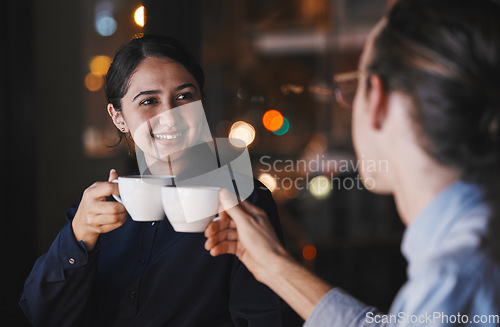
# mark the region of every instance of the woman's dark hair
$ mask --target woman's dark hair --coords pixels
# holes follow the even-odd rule
[[[492,248],[500,251],[498,232],[500,228],[500,208],[498,198],[500,189],[500,5],[490,0],[399,0],[389,12],[385,24],[374,41],[371,61],[367,68],[368,72],[379,76],[386,91],[401,91],[412,99],[411,115],[422,146],[430,156],[442,164],[455,169],[461,174],[462,179],[479,185],[485,193],[485,200],[492,206],[492,218],[490,222],[490,235],[483,241],[496,244]]]
[[[180,64],[194,77],[198,85],[203,96],[204,74],[200,65],[189,51],[186,46],[177,40],[166,36],[158,35],[145,35],[139,38],[136,38],[119,48],[107,73],[104,87],[106,96],[107,102],[112,104],[117,111],[121,110],[121,100],[128,90],[130,78],[140,63],[146,58],[151,57],[168,58]]]
[[[500,146],[500,130],[499,125],[500,103],[500,5],[488,0],[399,0],[387,16],[386,24],[374,42],[373,58],[368,67],[369,72],[380,76],[386,91],[402,91],[413,99],[414,109],[411,113],[424,148],[438,162],[456,169],[466,178],[474,178],[486,170],[499,170]]]

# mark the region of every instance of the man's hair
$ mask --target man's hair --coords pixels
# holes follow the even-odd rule
[[[394,6],[387,16],[386,24],[374,42],[373,60],[368,65],[369,72],[380,76],[386,91],[401,91],[410,97],[414,104],[411,114],[424,149],[440,163],[454,168],[461,172],[463,178],[473,178],[479,174],[499,170],[500,148],[500,40],[500,6],[488,0],[400,0]]]

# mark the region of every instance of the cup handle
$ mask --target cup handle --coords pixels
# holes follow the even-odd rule
[[[112,193],[113,198],[118,202],[121,204],[123,204],[121,197],[117,195],[113,194]],[[118,184],[118,179],[116,179],[111,182],[114,183]]]

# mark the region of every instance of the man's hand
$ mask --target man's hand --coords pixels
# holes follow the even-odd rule
[[[295,262],[281,245],[271,225],[265,212],[261,209],[245,201],[237,205],[228,190],[220,190],[220,219],[211,223],[204,232],[207,239],[205,246],[212,256],[224,254],[235,254],[254,276],[258,280],[268,286],[292,307],[302,318],[307,319],[320,300],[331,288],[330,286]]]
[[[208,238],[205,244],[205,248],[214,256],[227,253],[236,255],[254,275],[258,281],[264,282],[267,276],[272,270],[271,264],[277,261],[278,257],[288,257],[287,253],[280,243],[272,226],[265,212],[261,209],[245,201],[238,205],[234,204],[234,199],[228,191],[224,189],[220,191],[220,199],[221,207],[219,211],[220,219],[211,223],[207,228],[204,235]]]

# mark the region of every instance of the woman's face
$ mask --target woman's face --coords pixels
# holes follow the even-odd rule
[[[182,159],[187,149],[198,143],[205,124],[205,119],[201,105],[196,106],[195,102],[201,100],[201,92],[195,79],[183,66],[168,58],[148,57],[140,63],[130,79],[127,94],[121,99],[122,111],[116,111],[110,103],[108,106],[108,110],[115,124],[121,131],[130,132],[136,146],[140,148],[148,161],[156,160],[167,161],[173,163]],[[201,108],[201,112],[196,108]]]

